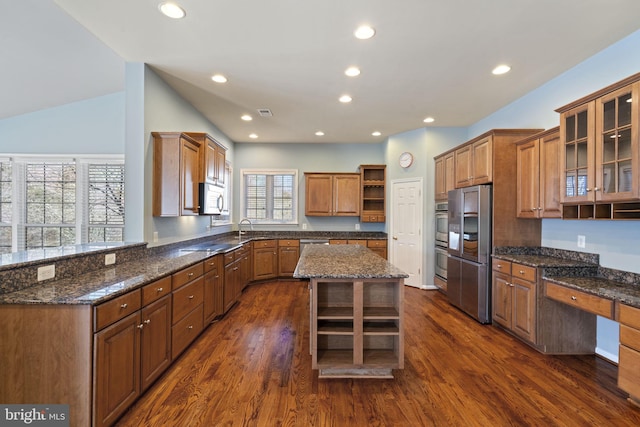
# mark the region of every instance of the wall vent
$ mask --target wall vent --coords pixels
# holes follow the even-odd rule
[[[260,116],[265,117],[272,117],[273,115],[270,109],[266,108],[261,108],[257,110]]]

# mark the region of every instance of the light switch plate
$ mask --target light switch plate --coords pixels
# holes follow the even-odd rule
[[[585,248],[586,244],[586,239],[584,235],[578,235],[577,238],[577,247],[580,248]]]

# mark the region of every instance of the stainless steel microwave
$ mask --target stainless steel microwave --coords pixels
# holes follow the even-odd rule
[[[199,214],[206,215],[221,215],[225,209],[224,188],[219,187],[208,183],[199,183],[199,202],[200,200]]]

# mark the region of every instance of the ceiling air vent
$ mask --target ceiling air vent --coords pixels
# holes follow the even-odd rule
[[[260,116],[265,117],[272,117],[273,115],[270,109],[266,108],[261,108],[257,110]]]

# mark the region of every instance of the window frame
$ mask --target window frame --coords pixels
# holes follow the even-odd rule
[[[297,169],[263,169],[265,168],[255,169],[247,168],[240,171],[241,184],[240,193],[240,218],[249,218],[254,225],[296,225],[300,222],[298,216],[299,210],[299,197],[298,190],[299,186]],[[273,210],[267,213],[267,219],[256,219],[247,216],[246,212],[247,206],[246,179],[247,175],[261,175],[274,176],[287,175],[292,176],[292,181],[293,185],[292,192],[292,220],[273,220]],[[273,202],[273,192],[266,196]],[[273,206],[273,203],[266,204]]]

